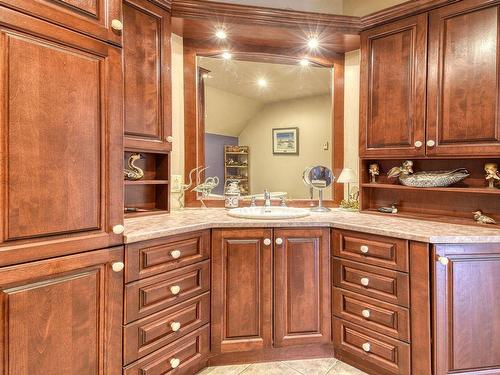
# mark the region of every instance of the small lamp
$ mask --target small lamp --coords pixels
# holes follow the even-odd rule
[[[353,183],[357,183],[358,179],[356,174],[352,169],[348,168],[344,168],[338,178],[337,182],[340,183],[347,183],[348,189],[348,196],[347,203],[344,208],[348,208],[351,209],[353,208],[350,199],[350,191],[351,193],[350,184]],[[344,200],[341,204],[341,207],[343,207],[342,203],[344,203]]]

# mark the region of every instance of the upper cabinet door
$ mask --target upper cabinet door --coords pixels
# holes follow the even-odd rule
[[[360,156],[365,157],[379,157],[390,156],[397,157],[420,156],[425,154],[425,115],[427,23],[427,16],[424,14],[399,21],[363,32],[361,36],[361,92],[360,115]]]
[[[146,0],[126,0],[123,5],[124,19],[124,68],[125,92],[125,148],[132,149],[159,151],[169,151],[171,147],[171,94],[170,59],[171,61],[170,32],[170,14],[164,9],[154,5]]]
[[[27,261],[56,255],[100,248],[122,243],[121,226],[123,222],[123,169],[121,53],[119,48],[8,9],[0,11],[0,24],[10,26],[0,26],[0,114],[0,137],[2,144],[0,151],[0,194],[2,198],[0,221],[0,246],[3,254],[0,258],[0,265],[18,261]]]
[[[427,155],[498,155],[500,151],[500,88],[499,73],[500,63],[499,19],[500,4],[485,0],[466,0],[430,12],[429,41],[428,117]]]
[[[121,4],[122,0],[0,0],[0,5],[4,5],[46,20],[100,39],[117,44],[121,44],[121,35],[120,24],[122,23],[121,12]]]

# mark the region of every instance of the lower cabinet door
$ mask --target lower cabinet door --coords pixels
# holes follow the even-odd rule
[[[274,345],[278,347],[310,344],[327,343],[331,341],[331,335],[330,272],[329,268],[330,252],[329,229],[275,229],[274,234],[275,243],[274,260],[275,295],[274,306]]]
[[[76,375],[121,375],[123,284],[123,273],[119,266],[112,267],[114,263],[123,262],[123,246],[110,249],[93,251],[76,255],[29,263],[0,269],[0,375],[51,375],[55,374]]]
[[[239,230],[214,230],[212,237],[212,306],[211,311],[212,333],[211,338],[212,350],[215,354],[265,349],[272,346],[272,229],[257,229]]]

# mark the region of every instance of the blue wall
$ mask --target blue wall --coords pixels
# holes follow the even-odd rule
[[[224,182],[224,145],[238,145],[238,138],[234,137],[208,133],[205,133],[205,166],[210,167],[205,171],[205,176],[208,177],[217,176],[220,180],[219,186],[213,190],[213,194],[223,194]]]

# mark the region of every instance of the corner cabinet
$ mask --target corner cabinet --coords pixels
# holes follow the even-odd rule
[[[267,351],[269,360],[272,351],[284,347],[297,347],[313,344],[327,344],[331,342],[330,268],[329,229],[260,229],[232,230],[213,230],[212,250],[212,351],[215,355],[240,352],[252,352],[259,355]]]
[[[10,267],[0,268],[0,317],[0,374],[31,375],[63,374],[72,375],[121,375],[123,287],[123,246],[43,261],[28,263]]]
[[[0,136],[3,146],[0,151],[0,194],[3,198],[0,220],[0,247],[4,254],[0,261],[1,265],[108,247],[122,243],[123,206],[122,135],[122,91],[121,50],[108,44],[3,7],[0,12],[0,71],[2,75],[0,82],[0,107]]]
[[[500,374],[500,302],[500,244],[488,244],[472,245],[436,245],[434,249],[434,313],[434,375],[461,374]]]

